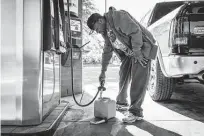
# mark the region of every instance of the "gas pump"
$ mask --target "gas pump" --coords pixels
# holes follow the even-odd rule
[[[76,94],[81,94],[82,92],[82,54],[81,50],[82,44],[82,24],[81,20],[82,16],[82,1],[80,0],[70,0],[69,2],[69,6],[66,7],[65,10],[68,13],[67,11],[70,11],[68,15],[67,14],[67,18],[70,18],[70,21],[68,21],[67,20],[66,25],[70,27],[70,32],[67,36],[70,40],[70,44],[66,53],[62,54],[61,60],[62,58],[61,77],[61,96],[63,97],[72,95],[72,78],[71,73],[72,75],[71,68],[72,70],[71,64],[72,62],[74,76],[73,74],[74,82],[73,87],[75,95]]]
[[[67,47],[66,47],[62,30],[62,21],[61,15],[64,14],[60,9],[60,3],[63,4],[63,0],[15,0],[17,1],[9,0],[1,0],[2,8],[2,15],[1,22],[3,34],[2,37],[2,45],[1,43],[2,50],[1,54],[2,62],[1,68],[2,72],[1,83],[1,125],[16,125],[20,126],[31,125],[39,125],[53,110],[60,102],[61,95],[60,88],[60,82],[61,78],[60,75],[61,63],[60,54],[65,52]]]

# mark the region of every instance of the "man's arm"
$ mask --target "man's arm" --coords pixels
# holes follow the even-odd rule
[[[143,45],[142,32],[139,25],[136,22],[135,24],[134,20],[128,15],[129,14],[122,11],[114,11],[113,14],[113,19],[116,29],[120,29],[123,33],[131,37],[131,42],[133,50],[134,54],[135,52],[135,57],[140,57],[142,56],[141,49],[141,48]]]
[[[113,53],[113,49],[109,40],[107,36],[108,35],[102,35],[105,41],[105,43],[102,55],[102,64],[101,62],[102,66],[101,71],[99,78],[100,83],[102,83],[102,81],[105,81],[105,73],[107,69],[109,63]]]
[[[102,35],[105,41],[105,43],[102,55],[102,61],[101,65],[102,63],[102,67],[101,71],[104,72],[106,71],[111,58],[112,58],[113,50],[113,49],[109,40],[107,36],[108,35]]]

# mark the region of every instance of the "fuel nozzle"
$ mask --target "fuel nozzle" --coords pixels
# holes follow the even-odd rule
[[[100,87],[99,85],[98,89],[100,92],[100,98],[102,98],[102,94],[104,90],[105,92],[106,88],[104,87],[105,81],[106,80],[102,80],[100,83]]]

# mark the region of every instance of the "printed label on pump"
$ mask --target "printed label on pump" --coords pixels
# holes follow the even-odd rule
[[[81,28],[80,21],[78,20],[73,20],[69,21],[71,22],[71,29],[72,31],[81,32]]]

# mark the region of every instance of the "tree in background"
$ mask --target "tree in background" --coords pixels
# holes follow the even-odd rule
[[[83,62],[86,63],[100,63],[101,59],[101,55],[103,47],[103,40],[101,36],[99,35],[94,35],[96,34],[89,35],[90,31],[90,30],[87,25],[87,20],[89,16],[93,13],[98,12],[97,8],[96,10],[95,1],[93,0],[82,0],[83,7],[82,16],[82,23],[83,31],[82,29],[83,39],[83,44],[87,43],[89,41],[91,42],[88,44],[82,49],[83,53]]]
[[[84,47],[83,48],[82,50],[83,54],[83,60],[84,64],[96,64],[101,62],[102,51],[103,49],[104,41],[101,35],[95,34],[93,34],[89,35],[90,31],[90,30],[87,25],[87,20],[89,16],[93,13],[98,12],[95,5],[95,0],[82,0],[83,9],[82,14],[82,25],[83,31],[82,29],[83,44],[88,43],[86,42],[90,41],[90,43]],[[115,61],[117,64],[119,61],[120,60],[116,57],[115,53],[112,58],[111,62]]]

